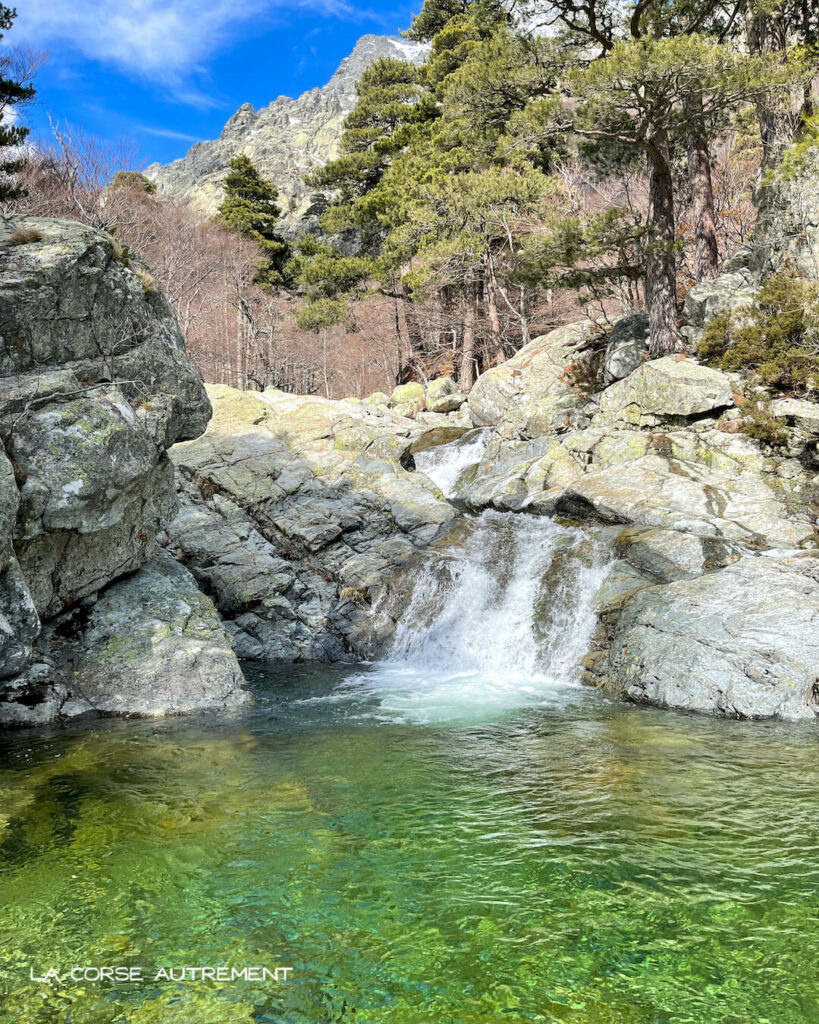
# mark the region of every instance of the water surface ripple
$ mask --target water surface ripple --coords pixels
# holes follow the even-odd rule
[[[389,1024],[563,1021],[595,1024],[812,1024],[819,1019],[819,852],[817,732],[810,728],[711,720],[610,704],[593,692],[567,688],[539,706],[498,711],[494,720],[429,724],[382,721],[376,696],[362,691],[359,702],[317,700],[345,680],[344,670],[254,671],[259,706],[236,717],[124,723],[7,736],[0,767],[0,1020],[25,1024],[183,1024],[374,1022]],[[110,963],[144,965],[287,965],[295,973],[284,983],[43,985],[28,981],[29,969]]]

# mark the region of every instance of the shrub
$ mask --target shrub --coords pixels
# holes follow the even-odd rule
[[[110,236],[110,240],[112,251],[112,258],[116,261],[127,267],[130,262],[130,255],[128,249],[116,238]]]
[[[759,401],[744,400],[741,406],[744,415],[740,423],[740,430],[748,436],[778,448],[788,443],[788,432],[785,420],[772,415],[766,403]]]
[[[6,241],[6,246],[14,246],[28,244],[40,241],[44,238],[42,234],[37,228],[21,226],[16,228]]]
[[[758,383],[777,390],[798,393],[814,390],[819,379],[819,284],[807,281],[790,273],[780,273],[770,278],[763,286],[755,304],[737,312],[721,314],[709,323],[697,352],[705,363],[730,371],[748,371]]]

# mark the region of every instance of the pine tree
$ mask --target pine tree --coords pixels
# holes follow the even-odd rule
[[[30,133],[28,127],[15,123],[9,123],[9,114],[15,106],[32,98],[35,91],[32,86],[22,84],[14,79],[0,75],[0,148],[7,150],[21,147]],[[17,199],[27,194],[25,189],[16,184],[14,177],[23,165],[23,160],[18,156],[14,155],[0,159],[0,201]],[[0,39],[10,29],[17,14],[15,9],[0,5]]]
[[[219,208],[217,219],[226,229],[237,232],[261,246],[265,253],[265,262],[259,268],[254,282],[264,287],[274,287],[285,282],[287,275],[286,268],[290,249],[275,229],[281,212],[278,202],[278,192],[273,183],[262,177],[247,155],[238,155],[230,160],[228,173],[224,183],[225,198]]]

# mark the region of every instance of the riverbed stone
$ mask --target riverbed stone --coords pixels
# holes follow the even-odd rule
[[[715,573],[642,590],[629,601],[618,620],[610,645],[607,691],[636,702],[726,716],[755,719],[814,720],[819,712],[816,667],[819,662],[819,561],[814,557],[747,557]]]
[[[442,377],[430,381],[427,387],[426,404],[428,410],[437,413],[449,413],[458,410],[466,400],[466,396],[460,392],[456,383],[450,377]]]
[[[482,374],[470,392],[468,401],[472,421],[477,426],[497,426],[506,418],[514,415],[516,422],[523,421],[516,431],[526,430],[527,421],[532,420],[543,433],[553,422],[562,423],[569,411],[575,409],[579,401],[569,376],[572,367],[595,333],[592,324],[581,323],[565,326],[533,340],[522,348],[514,357]],[[561,416],[560,401],[568,401],[568,407]]]
[[[74,639],[72,655],[73,669],[66,678],[72,694],[61,710],[65,716],[94,712],[106,715],[144,716],[188,713],[204,710],[224,710],[244,706],[250,699],[232,645],[211,600],[200,591],[190,573],[166,552],[159,552],[154,559],[131,576],[110,586],[92,606]]]
[[[355,656],[355,624],[367,615],[374,588],[382,577],[430,542],[458,513],[425,476],[405,469],[414,442],[429,432],[422,426],[383,407],[268,391],[259,396],[212,385],[214,419],[201,439],[174,447],[171,453],[179,472],[180,512],[168,530],[167,545],[187,566],[217,604],[242,656],[275,662],[341,660]],[[464,433],[447,425],[447,436]]]
[[[399,415],[412,418],[418,413],[425,409],[425,393],[423,385],[418,382],[410,382],[394,388],[390,396],[390,405],[396,410]]]

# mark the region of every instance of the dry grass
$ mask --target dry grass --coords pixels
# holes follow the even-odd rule
[[[154,277],[146,271],[137,268],[134,272],[141,282],[143,286],[146,295],[150,296],[156,294],[158,291],[158,286]]]
[[[115,238],[111,237],[110,240],[112,251],[112,258],[116,261],[127,267],[129,263],[130,256],[127,247],[125,246]]]
[[[36,228],[24,226],[18,226],[5,242],[5,246],[15,246],[29,244],[43,240],[43,234]]]

